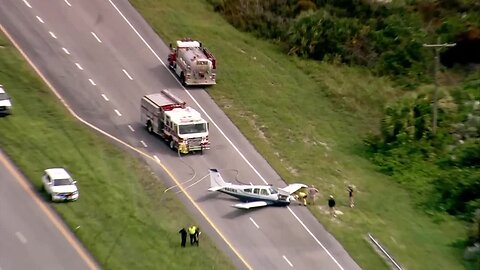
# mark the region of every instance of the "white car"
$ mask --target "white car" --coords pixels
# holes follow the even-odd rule
[[[2,85],[0,85],[0,114],[10,114],[11,112],[11,106],[12,108],[11,100],[7,93],[5,91]]]
[[[44,190],[51,196],[51,201],[72,201],[77,200],[79,196],[79,192],[76,183],[70,175],[65,169],[61,168],[51,168],[45,170],[42,178],[43,186]]]

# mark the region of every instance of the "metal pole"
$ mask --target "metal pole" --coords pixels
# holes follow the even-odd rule
[[[433,108],[432,131],[433,135],[436,135],[438,112],[438,97],[439,87],[438,78],[438,74],[440,67],[440,61],[439,59],[440,49],[444,47],[452,47],[456,45],[456,43],[447,44],[449,43],[440,44],[440,37],[438,37],[437,40],[437,44],[423,44],[424,47],[430,47],[435,49],[434,70],[434,87],[435,85],[433,100]]]
[[[437,122],[438,114],[438,93],[439,89],[438,76],[440,62],[439,59],[439,47],[435,47],[435,57],[434,62],[435,60],[434,71],[434,84],[435,90],[434,88],[433,105],[433,117],[432,130],[434,136],[436,133]]]

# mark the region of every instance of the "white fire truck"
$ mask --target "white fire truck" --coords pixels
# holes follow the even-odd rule
[[[180,80],[183,85],[212,85],[216,84],[216,60],[212,53],[199,42],[188,39],[184,39],[176,42],[176,48],[173,48],[171,44],[170,45],[171,52],[168,56],[169,67],[179,76]]]
[[[202,151],[209,148],[208,131],[208,124],[195,109],[186,106],[186,103],[167,90],[164,90],[159,93],[147,95],[141,99],[141,120],[146,126],[149,133],[159,135],[165,139],[171,149],[176,150],[180,153],[185,154],[195,151]]]

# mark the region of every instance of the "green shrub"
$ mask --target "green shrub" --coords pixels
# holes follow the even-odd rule
[[[466,84],[465,88],[455,88],[440,96],[438,116],[438,128],[435,136],[431,131],[431,95],[426,93],[405,97],[390,105],[385,108],[385,115],[381,124],[381,136],[369,141],[373,162],[377,164],[382,172],[392,176],[399,182],[425,195],[429,195],[434,191],[435,196],[428,196],[424,203],[430,207],[466,218],[470,218],[474,210],[480,207],[480,134],[477,129],[480,125],[480,115],[477,123],[473,120],[479,112],[473,104],[475,99],[466,89],[472,88],[477,89],[475,79]]]
[[[304,14],[295,20],[287,32],[285,39],[290,52],[288,53],[320,60],[322,60],[327,56],[346,56],[346,45],[356,34],[359,30],[360,23],[356,19],[338,18],[332,16],[325,10],[316,10],[318,11]]]

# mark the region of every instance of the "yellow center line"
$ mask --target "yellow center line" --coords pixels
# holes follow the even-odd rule
[[[115,141],[140,154],[145,157],[156,162],[168,175],[182,191],[191,203],[209,224],[217,233],[240,260],[244,264],[246,268],[251,270],[252,268],[242,256],[227,239],[212,221],[194,200],[181,184],[181,183],[170,171],[170,170],[157,159],[121,140],[97,127],[82,118],[75,113],[49,81],[30,59],[13,38],[5,29],[1,23],[0,26],[0,30],[5,34],[20,53],[26,60],[44,82],[60,101],[69,112],[73,116],[78,120],[89,127]],[[88,264],[94,267],[90,269],[97,269],[91,258],[86,255],[85,251],[79,246],[75,248]],[[73,240],[72,245],[78,245],[78,243]],[[29,192],[35,197],[32,191]],[[67,239],[69,238],[65,235]]]
[[[88,266],[91,269],[99,269],[96,264],[93,260],[85,251],[80,244],[73,235],[71,231],[65,226],[54,213],[52,209],[47,206],[36,194],[31,188],[24,176],[19,173],[8,159],[0,152],[0,162],[5,166],[8,171],[20,185],[27,193],[55,226],[61,233],[69,243],[78,253]]]

